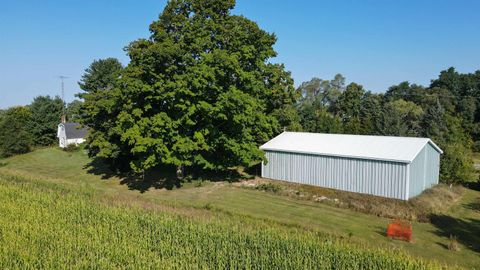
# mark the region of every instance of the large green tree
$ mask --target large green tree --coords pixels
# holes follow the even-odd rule
[[[25,153],[31,150],[32,146],[32,136],[28,127],[31,120],[31,113],[27,107],[12,107],[4,112],[0,120],[0,156],[5,157],[13,156],[13,155]]]
[[[28,125],[35,145],[44,146],[52,145],[56,140],[57,127],[60,122],[64,104],[62,100],[57,96],[53,98],[49,96],[37,96],[29,106],[29,109],[31,113],[31,119]]]
[[[89,141],[89,149],[95,156],[102,157],[115,164],[127,164],[138,173],[161,164],[169,164],[177,166],[194,166],[206,169],[227,169],[238,165],[248,166],[263,160],[263,154],[257,147],[290,124],[291,105],[294,100],[293,81],[282,65],[269,63],[269,59],[277,55],[273,47],[277,37],[260,29],[257,24],[244,17],[229,14],[235,5],[235,0],[171,0],[158,20],[150,25],[151,35],[149,39],[141,39],[133,42],[126,48],[131,61],[112,90],[103,91],[101,104],[86,108],[93,115],[98,115],[97,111],[105,112],[106,118],[100,117],[109,130],[94,129]]]

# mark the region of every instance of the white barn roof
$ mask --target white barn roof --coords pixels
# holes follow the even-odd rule
[[[427,138],[403,137],[379,136],[353,135],[292,132],[284,132],[260,147],[260,149],[264,150],[299,153],[343,157],[392,161],[407,163],[411,163],[424,146],[429,143],[442,155],[443,152],[434,142]]]

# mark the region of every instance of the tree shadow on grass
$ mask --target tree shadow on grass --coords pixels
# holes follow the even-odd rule
[[[181,188],[183,181],[174,177],[167,176],[161,172],[154,171],[154,172],[145,173],[145,177],[137,175],[130,175],[121,179],[120,184],[125,185],[131,190],[137,190],[143,193],[151,189],[151,188],[156,189],[163,189],[172,190],[176,188]]]
[[[462,244],[467,248],[471,250],[476,252],[480,252],[480,220],[471,218],[462,219],[456,218],[446,215],[432,215],[430,219],[432,224],[437,228],[435,233],[440,236],[448,238],[451,236],[457,237],[458,242]],[[442,244],[442,246],[446,246]]]
[[[477,198],[476,200],[472,202],[465,205],[466,208],[471,210],[476,211],[480,213],[480,198]]]
[[[176,170],[174,166],[162,165],[148,171],[143,175],[136,174],[125,172],[121,172],[113,170],[101,159],[94,159],[83,167],[89,173],[95,175],[100,176],[102,180],[111,180],[114,178],[120,179],[120,184],[125,185],[131,190],[136,190],[143,193],[151,189],[164,189],[171,190],[182,187],[184,183],[191,182],[196,180],[200,181],[223,182],[237,182],[248,177],[236,171],[209,171],[195,170],[193,169],[187,172],[190,175],[182,179],[178,179],[176,175]]]
[[[116,171],[112,169],[101,159],[94,159],[83,167],[89,173],[95,175],[100,176],[102,180],[107,180],[120,179],[120,184],[125,185],[131,190],[136,190],[143,193],[151,189],[164,189],[171,190],[175,188],[180,188],[182,185],[182,181],[176,177],[174,167],[166,166],[156,168],[147,172],[143,175],[136,174],[129,172]]]
[[[90,162],[83,166],[83,169],[87,171],[87,173],[95,175],[100,176],[102,180],[108,180],[114,177],[118,177],[121,178],[125,176],[124,173],[118,172],[113,171],[106,163],[104,163],[101,159],[97,158],[92,159]]]

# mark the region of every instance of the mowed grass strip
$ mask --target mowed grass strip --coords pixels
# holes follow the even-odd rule
[[[441,268],[437,265],[412,258],[402,252],[361,247],[322,234],[282,227],[264,222],[229,220],[203,222],[178,215],[129,207],[108,206],[100,202],[88,191],[71,190],[64,186],[57,184],[34,182],[18,177],[0,176],[0,269],[55,269],[76,268],[109,269],[157,268],[168,269],[367,269],[430,269]]]

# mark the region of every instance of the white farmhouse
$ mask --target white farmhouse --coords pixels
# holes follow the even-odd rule
[[[74,145],[78,145],[84,142],[87,134],[87,129],[80,126],[80,124],[76,123],[62,123],[58,125],[57,137],[59,138],[59,145],[61,148],[65,148],[69,145],[74,144]]]

